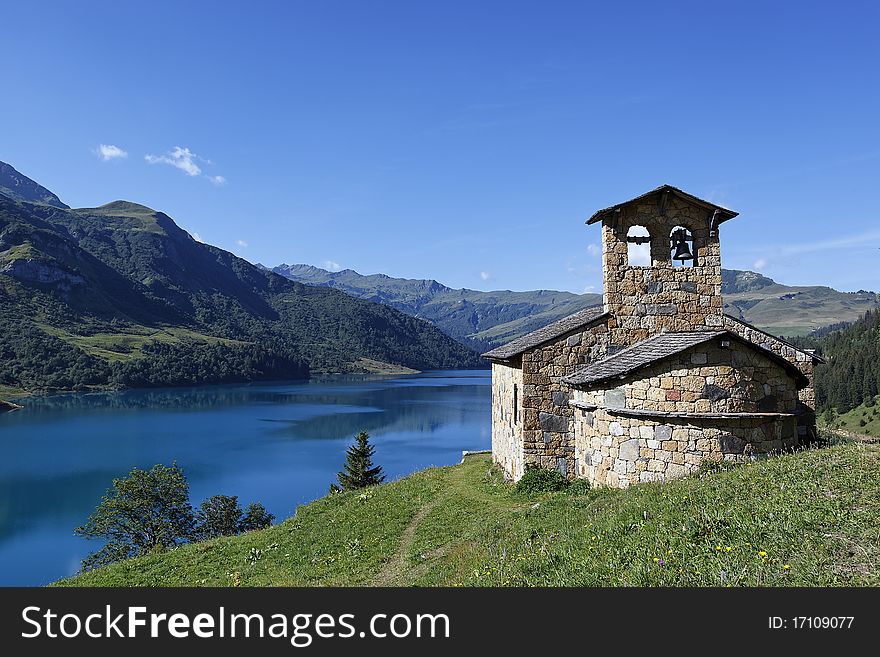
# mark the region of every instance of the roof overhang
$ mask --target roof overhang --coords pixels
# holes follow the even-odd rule
[[[714,218],[713,222],[716,227],[725,221],[736,217],[738,213],[690,194],[670,185],[662,185],[657,188],[634,198],[597,211],[585,222],[589,225],[601,221],[620,212],[623,207],[664,193],[672,195],[690,204],[705,208],[710,214],[710,218]]]

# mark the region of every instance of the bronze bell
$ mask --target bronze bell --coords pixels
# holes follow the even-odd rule
[[[676,231],[674,238],[674,252],[672,259],[682,262],[687,261],[694,260],[694,257],[689,248],[686,236],[686,234]]]

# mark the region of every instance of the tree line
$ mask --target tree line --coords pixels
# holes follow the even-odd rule
[[[791,340],[798,346],[804,348],[814,348],[828,363],[815,367],[815,387],[818,412],[823,412],[833,408],[838,413],[845,413],[862,404],[872,405],[880,389],[880,311],[867,311],[864,316],[849,325],[820,336],[810,336]]]
[[[253,381],[309,378],[310,367],[294,347],[272,340],[256,344],[232,344],[221,342],[210,343],[188,340],[173,344],[157,342],[142,347],[142,357],[113,361],[92,356],[56,337],[27,328],[23,322],[0,332],[0,385],[32,390],[79,390],[94,387],[166,387]]]
[[[171,466],[157,464],[147,471],[136,467],[126,477],[114,479],[112,485],[85,524],[75,529],[76,535],[105,540],[104,547],[86,557],[82,562],[82,570],[87,571],[129,558],[166,551],[182,544],[266,528],[272,524],[274,518],[260,502],[251,503],[242,511],[237,496],[215,495],[202,502],[198,509],[194,510],[189,500],[189,485],[181,468],[174,462]]]

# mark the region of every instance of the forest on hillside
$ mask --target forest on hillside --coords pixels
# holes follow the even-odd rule
[[[813,348],[826,359],[827,364],[816,366],[815,375],[817,406],[820,412],[833,408],[839,413],[845,413],[862,404],[872,405],[880,389],[880,311],[868,311],[858,320],[847,326],[820,336],[798,338],[791,340],[800,347]]]

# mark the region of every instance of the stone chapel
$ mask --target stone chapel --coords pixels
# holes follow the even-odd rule
[[[604,290],[603,305],[587,308],[483,354],[492,364],[492,455],[510,479],[518,480],[528,467],[556,468],[568,478],[586,478],[594,486],[626,487],[631,484],[680,477],[698,469],[703,459],[745,461],[810,442],[816,438],[813,368],[820,358],[723,312],[719,229],[738,214],[666,184],[645,194],[596,212],[586,224],[601,223]]]

